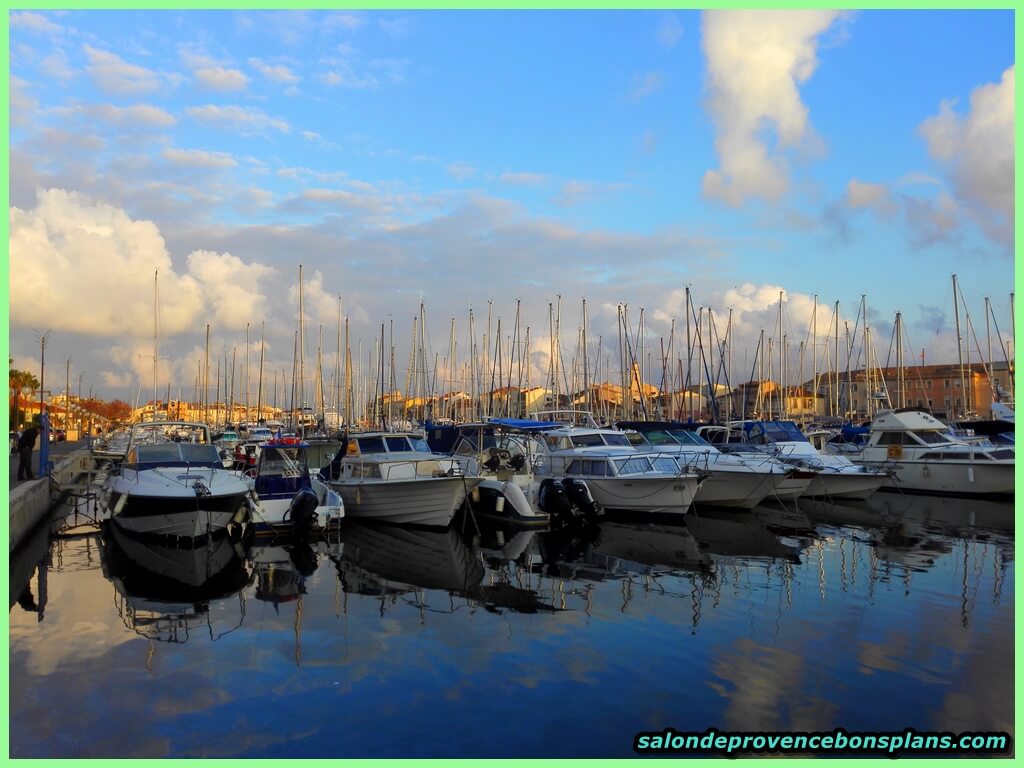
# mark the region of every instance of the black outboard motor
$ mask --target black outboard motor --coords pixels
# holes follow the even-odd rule
[[[567,498],[578,515],[590,518],[596,517],[598,513],[598,507],[586,483],[580,479],[566,478],[562,482]]]
[[[572,513],[572,505],[566,494],[562,485],[553,479],[549,478],[543,480],[539,489],[537,503],[541,510],[551,516],[552,519],[560,519]]]
[[[316,493],[310,488],[302,488],[294,496],[285,517],[292,521],[293,529],[296,534],[308,532],[313,526],[317,519],[316,509],[319,503]]]

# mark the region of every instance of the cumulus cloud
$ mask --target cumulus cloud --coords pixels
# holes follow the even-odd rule
[[[287,133],[291,130],[288,122],[282,119],[269,116],[257,108],[246,108],[232,105],[222,106],[212,104],[199,107],[190,107],[185,109],[185,114],[199,122],[229,130],[260,132],[270,129],[283,133]]]
[[[153,328],[153,270],[160,270],[164,290],[160,313],[165,331],[174,334],[190,326],[202,308],[201,289],[191,277],[176,275],[160,232],[152,222],[132,220],[121,210],[74,193],[53,189],[39,193],[36,208],[26,211],[13,207],[10,212],[10,315],[12,326],[36,326],[99,335],[144,334]]]
[[[953,187],[957,201],[963,204],[991,238],[1007,243],[1013,242],[1015,93],[1015,70],[1012,66],[1005,70],[999,83],[989,83],[978,87],[970,94],[970,107],[966,114],[958,115],[953,101],[942,101],[938,114],[925,119],[919,126],[919,132],[926,142],[930,154],[945,171]]]
[[[217,253],[201,250],[190,254],[187,259],[188,271],[203,288],[207,305],[213,309],[212,323],[219,328],[234,329],[244,329],[247,323],[263,314],[269,298],[261,292],[260,281],[276,274],[277,270],[272,267],[256,263],[248,265],[240,258],[229,253]]]
[[[157,73],[143,67],[126,62],[114,53],[85,45],[84,50],[88,60],[86,71],[102,91],[119,95],[131,95],[156,91],[160,86],[160,78]]]
[[[703,18],[703,47],[707,63],[708,106],[715,128],[720,168],[708,170],[703,179],[704,195],[736,207],[752,197],[777,202],[789,187],[789,170],[783,151],[817,141],[808,119],[808,110],[800,99],[799,86],[811,77],[817,66],[818,37],[845,15],[835,11],[758,11],[707,11]],[[772,130],[774,142],[765,132]]]
[[[211,315],[226,328],[242,327],[266,299],[259,290],[259,282],[273,273],[272,267],[244,262],[236,256],[198,251],[188,256],[186,272],[176,270],[161,233],[153,222],[131,219],[123,210],[62,189],[39,191],[36,207],[28,211],[13,207],[10,212],[10,318],[12,327],[48,327],[56,331],[122,338],[152,336],[155,269],[159,273],[160,333],[169,336],[197,328]]]

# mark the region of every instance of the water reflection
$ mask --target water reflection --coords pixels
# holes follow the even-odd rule
[[[1013,514],[1011,505],[888,494],[864,503],[813,501],[758,507],[752,511],[696,510],[681,526],[607,519],[588,526],[524,531],[470,518],[444,532],[346,521],[335,534],[302,539],[258,539],[237,547],[225,538],[192,549],[133,539],[118,530],[36,544],[11,557],[11,742],[15,756],[488,756],[631,756],[632,735],[640,730],[794,728],[1012,730]],[[96,738],[102,722],[123,724]]]
[[[215,627],[210,605],[241,597],[242,590],[250,583],[252,572],[242,549],[225,537],[215,538],[194,547],[182,546],[135,538],[108,522],[103,528],[101,558],[104,575],[111,580],[116,592],[115,604],[125,625],[140,635],[160,642],[185,643],[198,628],[205,627],[215,640],[241,626],[245,610],[236,611],[225,626]]]

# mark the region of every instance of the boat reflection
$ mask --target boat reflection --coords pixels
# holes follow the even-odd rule
[[[469,590],[483,579],[484,567],[478,552],[474,550],[461,532],[454,527],[443,530],[412,528],[346,519],[338,532],[344,547],[339,557],[333,558],[344,590],[348,593],[380,596],[413,592],[422,589],[436,589],[459,593]]]
[[[224,536],[209,539],[194,547],[177,547],[172,544],[134,537],[107,521],[102,528],[101,562],[104,575],[115,587],[117,609],[126,626],[140,635],[159,642],[185,643],[198,628],[207,627],[211,639],[215,640],[240,626],[244,615],[242,590],[251,582],[252,574],[241,547]],[[232,611],[218,611],[218,619],[223,619],[225,626],[214,627],[213,606],[227,603],[236,596],[240,603],[236,618]]]
[[[707,570],[710,566],[712,559],[700,551],[698,543],[691,532],[684,526],[672,526],[652,524],[641,525],[602,521],[599,527],[600,531],[593,550],[625,562],[613,565],[613,570],[625,569],[630,571],[671,570]]]
[[[737,558],[763,560],[785,560],[798,564],[802,548],[795,541],[785,540],[768,528],[760,517],[745,511],[707,510],[687,516],[686,526],[704,553],[715,556],[716,560],[722,558]],[[767,509],[770,514],[774,508],[758,508]]]

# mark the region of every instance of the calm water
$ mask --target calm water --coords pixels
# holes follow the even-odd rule
[[[35,540],[11,566],[10,659],[10,756],[249,756],[271,757],[444,756],[630,756],[637,731],[726,729],[735,730],[992,730],[1013,732],[1013,505],[878,493],[870,502],[842,505],[800,501],[799,508],[691,514],[685,527],[603,521],[594,531],[519,534],[466,526],[440,533],[346,522],[338,535],[311,545],[257,544],[239,552],[228,542],[191,551],[148,545],[107,532]]]

